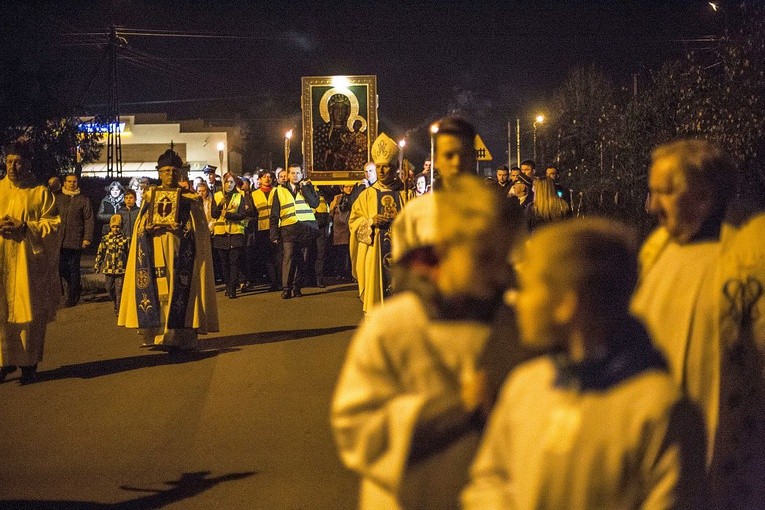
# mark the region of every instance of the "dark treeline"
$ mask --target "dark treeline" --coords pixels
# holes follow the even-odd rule
[[[726,17],[727,26],[722,34],[705,38],[704,45],[689,49],[683,59],[666,63],[659,69],[635,78],[630,87],[619,87],[606,75],[594,67],[573,70],[549,100],[550,114],[539,134],[540,164],[556,164],[562,172],[563,180],[573,191],[574,212],[603,213],[629,221],[644,230],[651,226],[643,207],[647,196],[647,174],[651,150],[659,144],[681,137],[699,137],[718,143],[735,160],[738,182],[721,182],[719,186],[737,186],[738,198],[736,207],[749,209],[762,208],[765,193],[765,7],[742,4],[731,8]]]

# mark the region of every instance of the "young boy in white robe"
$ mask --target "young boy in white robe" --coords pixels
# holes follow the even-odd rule
[[[459,492],[467,481],[468,469],[474,455],[491,400],[488,378],[478,365],[491,333],[492,322],[512,273],[507,259],[515,228],[505,218],[500,197],[475,176],[457,176],[456,186],[438,193],[430,218],[436,226],[422,255],[411,261],[407,252],[394,249],[396,265],[409,265],[408,272],[417,274],[417,283],[387,300],[385,306],[373,308],[354,336],[332,402],[332,424],[339,452],[345,465],[362,476],[359,506],[363,509],[435,509],[459,507]]]
[[[486,509],[503,508],[522,509],[704,508],[700,490],[704,481],[705,444],[703,419],[698,408],[682,396],[669,373],[664,357],[653,347],[643,327],[627,313],[629,300],[637,279],[636,245],[625,226],[601,218],[565,222],[541,228],[527,243],[521,257],[520,282],[516,305],[522,342],[540,348],[555,348],[555,352],[519,366],[505,383],[471,470],[471,483],[462,494],[463,507]]]

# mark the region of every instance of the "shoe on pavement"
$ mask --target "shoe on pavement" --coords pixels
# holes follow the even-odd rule
[[[21,369],[22,373],[19,382],[20,385],[24,385],[31,384],[37,381],[37,376],[36,372],[37,368],[37,364],[30,366],[22,366]]]
[[[294,288],[292,291],[292,297],[298,298],[296,297],[302,297],[303,295],[300,289],[298,288]]]
[[[0,367],[0,382],[4,381],[6,377],[17,370],[17,367],[14,365],[7,365],[9,366],[4,366]]]
[[[282,299],[290,299],[292,296],[293,298],[291,291],[288,289],[284,290],[283,289],[281,296]]]

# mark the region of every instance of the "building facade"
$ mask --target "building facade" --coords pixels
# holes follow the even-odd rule
[[[202,169],[208,164],[218,167],[219,176],[229,170],[238,175],[242,175],[243,167],[244,137],[240,128],[233,125],[215,125],[200,119],[176,121],[168,119],[166,114],[129,114],[120,116],[122,159],[122,177],[155,176],[157,157],[172,145],[183,161],[190,165],[189,178],[203,176]],[[106,177],[107,173],[106,133],[103,137],[104,148],[98,161],[83,165],[82,175]],[[89,124],[93,119],[85,117],[83,121],[85,128],[106,131],[106,127]]]

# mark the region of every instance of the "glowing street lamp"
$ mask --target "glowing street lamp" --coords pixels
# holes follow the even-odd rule
[[[224,156],[225,144],[224,142],[219,142],[217,143],[217,147],[219,158],[219,165],[221,169],[221,174],[225,173],[223,167]]]
[[[291,129],[285,133],[284,155],[285,159],[285,169],[289,169],[289,156],[291,148],[291,139],[293,134],[293,130]]]
[[[537,125],[544,123],[545,119],[544,115],[539,114],[535,117],[535,121],[533,124],[533,154],[535,163],[537,159]]]

